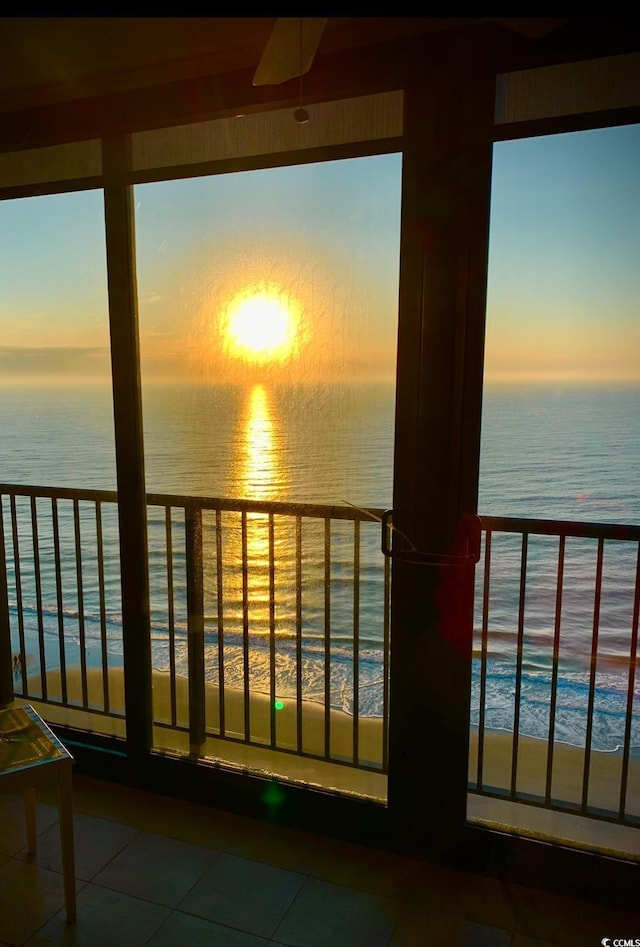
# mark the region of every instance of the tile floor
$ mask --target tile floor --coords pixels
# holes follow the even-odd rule
[[[38,802],[38,853],[28,857],[21,798],[0,794],[0,945],[76,945],[80,947],[251,947],[269,944],[285,947],[428,947],[569,947],[600,944],[603,938],[640,938],[640,913],[614,911],[521,887],[433,866],[426,863],[275,826],[75,775],[74,786],[78,920],[75,926],[66,925],[56,808],[46,796]]]

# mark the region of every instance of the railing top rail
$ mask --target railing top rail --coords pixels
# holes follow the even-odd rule
[[[231,498],[221,498],[164,494],[147,494],[147,505],[183,507],[194,509],[282,514],[329,519],[339,519],[353,521],[379,520],[384,512],[383,508],[367,507],[360,508],[350,505],[337,505],[297,502],[274,501]]]
[[[304,503],[299,502],[267,501],[232,498],[206,497],[171,494],[149,493],[146,498],[148,505],[155,506],[210,510],[282,514],[327,519],[337,519],[353,521],[366,521],[379,519],[384,511],[380,508]],[[0,484],[0,495],[81,500],[96,502],[117,502],[118,496],[116,491],[23,485]]]
[[[483,530],[498,532],[525,533],[531,535],[543,535],[631,541],[640,541],[640,526],[604,523],[582,522],[561,520],[483,516],[479,516]]]
[[[148,493],[147,504],[152,506],[179,507],[194,509],[268,513],[357,521],[378,520],[384,512],[383,508],[296,502],[275,501],[181,495],[176,494]],[[640,525],[629,525],[515,517],[501,517],[480,515],[480,519],[483,530],[541,535],[633,541],[640,541]],[[118,496],[117,491],[0,483],[0,495],[110,502],[117,502]]]
[[[117,502],[118,496],[116,491],[71,488],[67,487],[55,487],[23,485],[0,484],[0,495],[32,497],[43,498],[72,499],[107,502]]]

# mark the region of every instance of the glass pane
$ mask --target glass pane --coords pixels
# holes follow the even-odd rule
[[[380,551],[378,515],[391,504],[399,246],[400,156],[390,155],[143,185],[135,189],[147,484],[150,491],[179,497],[159,500],[150,511],[154,656],[155,675],[157,742],[169,748],[189,745],[187,708],[180,705],[179,692],[190,672],[186,606],[189,575],[200,568],[200,549],[190,547],[189,508],[202,515],[204,648],[208,741],[202,753],[382,798],[385,793],[385,681],[388,646],[388,571]],[[317,765],[275,750],[332,760],[318,776]]]
[[[123,699],[116,700],[109,690],[121,691],[122,652],[118,525],[116,501],[88,495],[90,490],[115,490],[116,478],[110,367],[107,287],[102,192],[88,191],[5,201],[0,204],[0,321],[3,343],[1,347],[0,454],[2,461],[2,515],[8,570],[10,614],[15,692],[33,700],[44,697],[50,702],[41,710],[48,720],[123,735]],[[60,705],[76,705],[92,710],[91,714],[65,710]],[[46,488],[22,492],[24,485]],[[74,491],[60,499],[61,488]]]
[[[493,532],[478,573],[472,723],[481,728],[484,752],[482,782],[516,797],[529,792],[551,809],[598,809],[614,824],[640,815],[640,681],[636,673],[638,531],[626,527],[640,524],[640,316],[640,165],[640,125],[502,143],[495,146],[493,178],[479,512],[485,516],[541,518],[545,524],[486,524]],[[628,851],[633,831],[612,825],[597,832],[587,819],[566,824],[522,806],[498,817],[522,827]],[[479,775],[475,763],[470,774],[474,784]]]

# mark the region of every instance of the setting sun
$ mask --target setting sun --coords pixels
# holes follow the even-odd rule
[[[300,324],[300,306],[289,294],[274,286],[263,283],[245,289],[234,296],[224,310],[221,325],[227,355],[256,362],[282,362],[296,354]]]

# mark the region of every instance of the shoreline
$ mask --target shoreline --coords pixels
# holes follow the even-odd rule
[[[600,716],[598,709],[594,709],[592,740],[592,753],[616,755],[623,752],[623,745],[627,699],[626,690],[616,688],[610,692],[605,687],[603,691],[609,703]],[[571,742],[571,737],[578,734],[583,740],[586,732],[586,707],[578,703],[579,696],[565,705],[559,702],[556,714],[555,746],[562,746],[582,752],[585,748],[578,742]],[[522,738],[538,740],[546,744],[548,721],[536,706],[529,707],[526,698],[521,713],[521,723],[525,715],[531,725],[529,733],[522,734]],[[339,699],[350,682],[337,672],[332,677],[332,697],[340,706],[333,705],[332,709],[352,717],[352,702],[346,697]],[[87,654],[87,670],[101,672],[102,653],[98,651],[99,639],[86,639],[91,649]],[[498,726],[485,726],[485,734],[510,734],[508,714],[509,708],[505,707],[497,720],[494,706],[492,715]],[[34,679],[38,688],[38,653],[30,650],[27,654],[27,676]],[[365,704],[365,713],[361,713],[360,719],[376,719],[380,698]],[[109,668],[122,671],[123,663],[122,653],[109,652]],[[161,659],[155,662],[165,667],[151,667],[154,674],[169,674],[168,662]],[[504,684],[496,691],[495,698],[498,702],[498,711],[507,698]],[[630,757],[640,759],[640,739],[636,734],[636,743],[630,745]],[[283,685],[291,694],[286,700],[296,700],[292,692],[296,682],[288,675]],[[322,704],[322,682],[318,693],[302,699]],[[48,675],[60,671],[56,664],[57,652],[48,666]],[[186,662],[182,661],[176,671],[177,678],[182,673],[187,677]],[[253,686],[269,688],[265,671],[260,682]],[[361,681],[361,696],[369,685],[378,681]],[[237,675],[227,673],[227,679],[235,677],[235,684],[242,692],[242,684],[238,682]],[[66,657],[75,663],[80,661],[78,654],[73,652]],[[546,694],[534,695],[530,699],[535,705]],[[473,714],[478,719],[477,700],[472,706]],[[472,683],[475,687],[479,682],[473,671]],[[207,686],[217,687],[214,681],[206,681]],[[472,719],[471,728],[477,728],[479,724]],[[626,676],[620,680],[626,687]],[[611,715],[616,718],[612,726]],[[341,663],[338,659],[335,664],[340,667]],[[499,725],[504,720],[506,728]],[[549,690],[545,681],[544,691]],[[255,671],[252,667],[252,683]],[[262,667],[258,660],[257,667]]]
[[[275,750],[296,751],[298,714],[295,698],[278,698],[278,709],[272,714],[269,694],[252,693],[248,696],[251,739],[270,748],[272,715],[275,726]],[[612,751],[590,750],[588,805],[615,811],[618,802],[623,760],[622,748]],[[567,803],[580,804],[586,748],[555,740],[553,747],[551,796]],[[516,791],[545,797],[549,745],[546,740],[536,737],[519,735]],[[510,787],[514,736],[510,731],[484,729],[482,785],[504,790]],[[124,735],[124,722],[104,715],[103,676],[99,669],[87,668],[88,713],[81,706],[59,708],[47,703],[48,713],[86,716],[85,728],[101,732],[97,721],[104,720],[108,734]],[[325,734],[324,704],[304,699],[301,703],[302,748],[305,753],[323,755]],[[331,757],[342,762],[353,757],[354,716],[333,707],[330,711]],[[358,720],[358,759],[378,766],[382,760],[382,718],[360,716]],[[224,721],[226,736],[245,741],[245,690],[227,686],[225,690]],[[171,726],[171,680],[168,671],[152,670],[154,724]],[[628,759],[627,809],[640,818],[640,758],[631,752]],[[123,717],[125,709],[123,668],[111,667],[108,677],[110,711]],[[205,683],[205,708],[207,729],[220,730],[219,688],[217,684]],[[188,729],[188,679],[176,675],[175,684],[176,724]],[[80,706],[82,699],[80,667],[67,668],[67,699]],[[476,783],[479,731],[475,724],[470,725],[469,779]],[[60,671],[56,669],[47,673],[48,698],[56,700],[61,696]],[[39,691],[39,675],[28,679],[34,692]]]
[[[513,731],[500,727],[484,726],[485,737],[501,739],[511,737]],[[556,736],[553,747],[583,754],[585,747],[578,743],[572,743],[565,739],[560,739]],[[622,757],[624,750],[623,744],[618,743],[614,749],[591,748],[591,754],[598,756]],[[59,667],[52,667],[47,670],[47,680],[53,683],[57,696],[60,696]],[[123,675],[124,664],[109,665],[109,679],[115,681]],[[520,741],[531,740],[546,746],[548,741],[546,736],[520,733]],[[102,668],[89,665],[87,669],[87,681],[94,681],[102,677]],[[348,720],[353,720],[354,714],[350,711],[332,705],[331,714],[340,715]],[[170,675],[169,669],[152,667],[153,680],[160,680]],[[40,674],[28,674],[29,687],[36,691],[40,689]],[[631,744],[629,750],[629,760],[640,760],[640,743]],[[116,684],[115,689],[118,694],[119,706],[115,709],[124,712],[124,702],[123,689]],[[377,721],[381,720],[381,715],[371,714],[359,714],[360,723],[366,720]],[[304,698],[301,703],[305,706],[325,708],[322,702]],[[245,689],[226,684],[225,693],[238,693],[243,697]],[[269,701],[269,695],[262,691],[254,691],[251,696],[252,700],[264,699]],[[205,680],[205,691],[218,692],[218,684]],[[295,696],[284,696],[277,694],[278,699],[282,699],[287,705],[295,702]],[[72,677],[80,671],[78,666],[67,668],[67,677]],[[32,667],[37,655],[28,655],[27,672]],[[471,720],[470,729],[472,734],[478,734],[478,724]],[[102,707],[102,699],[96,697],[93,702],[96,708]],[[176,682],[188,680],[185,676],[176,673]],[[79,682],[73,684],[77,694],[81,694],[81,686]],[[97,695],[98,691],[95,684],[89,684],[89,689]]]

